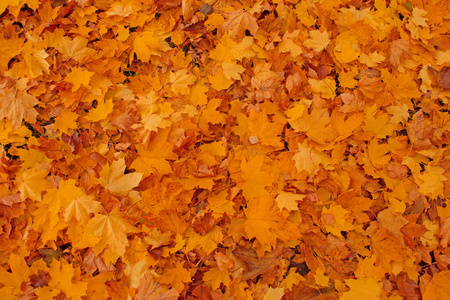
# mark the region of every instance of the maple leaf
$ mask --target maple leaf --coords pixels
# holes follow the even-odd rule
[[[448,38],[448,1],[367,1],[361,7],[336,1],[212,1],[172,0],[138,1],[74,0],[70,1],[0,0],[0,74],[0,253],[0,299],[33,298],[54,299],[173,299],[189,297],[202,299],[367,298],[447,299],[450,206],[444,203],[450,192],[448,157],[448,92],[450,81]]]
[[[89,111],[89,112],[85,118],[90,121],[95,122],[100,121],[106,119],[108,115],[112,112],[114,105],[112,99],[107,99],[109,100],[104,99],[106,100],[99,102],[96,108]]]
[[[83,195],[76,197],[72,196],[72,200],[67,205],[64,214],[64,218],[67,223],[74,217],[78,222],[82,224],[86,224],[89,219],[91,213],[97,213],[101,210],[101,206],[100,202],[94,200],[92,196]]]
[[[123,218],[121,213],[116,209],[107,215],[97,214],[89,221],[84,229],[85,240],[82,243],[93,248],[96,253],[99,253],[108,246],[111,247],[112,253],[123,256],[128,243],[127,236],[128,233],[136,233],[140,230],[130,224]]]
[[[239,182],[238,187],[242,188],[244,197],[256,197],[268,194],[267,193],[264,188],[272,185],[274,179],[272,174],[261,170],[264,163],[264,156],[256,156],[254,157],[250,157],[247,159],[242,160],[241,165],[242,172],[239,176],[242,180],[242,181],[238,179],[235,181]]]
[[[208,75],[208,77],[211,87],[218,91],[223,90],[225,90],[229,88],[233,82],[232,80],[225,75],[223,70],[221,69],[220,69],[216,71],[214,75]]]
[[[440,299],[444,299],[450,297],[450,284],[449,286],[450,271],[445,270],[435,274],[432,279],[427,285],[423,294],[423,300]]]
[[[51,184],[44,178],[48,175],[48,171],[42,170],[37,171],[35,168],[32,168],[27,170],[22,173],[20,183],[19,190],[21,194],[22,199],[24,200],[27,198],[37,201],[41,201],[41,196],[42,192],[50,188]]]
[[[174,268],[169,268],[167,269],[159,280],[160,283],[167,284],[171,284],[178,292],[182,292],[184,288],[184,284],[190,282],[191,282],[191,276],[189,271],[184,268],[181,264],[176,264],[178,265]]]
[[[426,172],[415,176],[420,184],[419,190],[422,194],[431,196],[432,198],[436,198],[440,195],[443,195],[443,190],[444,186],[443,181],[447,181],[449,179],[443,175],[445,171],[440,167],[436,167],[429,164],[426,168]]]
[[[137,173],[138,172],[143,174],[143,176],[147,176],[156,172],[157,172],[161,175],[165,175],[171,173],[172,169],[168,161],[169,160],[174,160],[177,158],[176,154],[172,152],[173,144],[167,142],[167,138],[170,131],[164,129],[159,131],[157,135],[153,138],[149,144],[148,150],[142,146],[138,145],[136,146],[139,156],[136,160],[134,160],[130,167],[135,169]]]
[[[142,61],[149,61],[152,54],[153,55],[159,55],[159,50],[161,46],[161,39],[156,32],[152,31],[146,31],[137,35],[134,40],[133,47],[134,51],[136,54],[138,59]]]
[[[178,299],[179,293],[174,289],[168,289],[154,280],[153,275],[148,271],[141,280],[139,286],[137,290],[136,297],[137,300],[154,299],[174,300]]]
[[[298,172],[305,170],[308,174],[312,174],[315,169],[322,163],[325,167],[332,162],[329,156],[319,151],[308,146],[306,140],[303,143],[298,145],[299,151],[294,155],[293,159],[295,162],[295,166]]]
[[[271,229],[275,229],[277,225],[275,221],[275,216],[273,212],[271,212],[272,200],[267,197],[262,197],[258,198],[251,198],[248,200],[247,207],[245,210],[245,213],[247,218],[245,222],[245,231],[250,238],[255,237],[262,243],[265,244],[276,245],[276,240],[275,236],[271,231]]]
[[[222,32],[228,32],[232,38],[239,39],[239,40],[245,35],[245,31],[248,30],[254,36],[259,28],[255,17],[253,17],[251,13],[241,9],[230,11],[226,13],[227,21],[222,24]]]
[[[371,278],[367,278],[363,279],[349,279],[345,281],[345,284],[349,286],[350,290],[348,292],[344,292],[343,296],[339,299],[349,300],[356,299],[378,299],[381,292],[381,284]]]
[[[279,148],[284,147],[280,140],[279,135],[281,135],[282,128],[283,124],[276,122],[270,122],[265,112],[256,112],[252,109],[248,117],[244,114],[238,113],[237,118],[237,126],[233,127],[233,131],[239,135],[240,135],[243,140],[248,140],[252,144],[260,143],[266,146],[271,146]]]
[[[73,299],[77,299],[81,300],[86,293],[88,283],[79,280],[79,271],[73,267],[73,265],[60,261],[53,260],[50,266],[51,283],[47,286],[38,290],[36,293],[38,296],[45,297],[50,294],[56,295],[60,291],[65,293],[69,297]]]
[[[0,279],[3,285],[0,289],[0,295],[6,299],[17,299],[17,296],[22,294],[21,288],[20,288],[23,282],[29,282],[29,277],[33,274],[33,270],[29,268],[22,256],[18,254],[13,254],[9,257],[8,261],[10,269],[9,273],[4,267],[0,267]]]
[[[366,108],[366,117],[364,122],[365,124],[363,127],[365,131],[371,132],[378,138],[384,138],[389,135],[391,135],[393,130],[394,130],[394,126],[388,122],[390,119],[388,115],[383,113],[378,114],[377,107],[375,103],[373,106]]]
[[[49,55],[43,50],[39,50],[33,49],[32,43],[26,43],[23,47],[21,54],[24,59],[27,66],[28,66],[30,78],[34,78],[43,74],[44,73],[49,74],[49,68],[50,64],[45,60]]]
[[[123,197],[127,195],[132,189],[139,185],[143,175],[142,173],[134,173],[124,174],[126,166],[125,165],[125,159],[121,157],[121,159],[113,161],[111,165],[106,165],[102,170],[100,174],[99,183],[107,190],[113,194],[119,196]]]
[[[73,59],[78,62],[84,61],[89,57],[93,56],[96,52],[94,49],[86,47],[89,41],[84,37],[80,36],[76,36],[73,40],[66,36],[61,39],[61,40],[58,44],[60,45],[56,48],[68,59]]]
[[[309,48],[314,50],[315,51],[319,52],[326,48],[330,41],[328,33],[325,29],[321,32],[320,30],[311,30],[310,33],[311,39],[308,39],[302,44]]]
[[[171,84],[171,88],[174,93],[179,94],[185,95],[189,94],[189,87],[187,86],[194,84],[197,78],[192,74],[188,74],[186,69],[182,69],[170,74],[169,81]]]
[[[279,261],[279,257],[282,251],[281,247],[274,248],[274,251],[267,252],[261,257],[258,256],[254,249],[243,248],[238,246],[233,252],[235,256],[244,262],[245,271],[242,275],[242,280],[252,279],[262,274],[267,273],[274,269],[278,265]]]
[[[331,233],[337,236],[341,236],[342,231],[346,232],[354,229],[355,227],[350,223],[347,220],[350,214],[350,212],[339,205],[334,205],[329,208],[324,208],[322,212],[322,218],[326,229]]]
[[[85,70],[80,69],[82,68],[74,68],[76,69],[72,69],[70,73],[68,73],[64,80],[73,84],[72,89],[72,91],[76,91],[82,85],[86,86],[87,87],[91,78],[94,74],[95,73]]]
[[[149,258],[146,256],[144,258],[140,260],[135,263],[129,264],[128,263],[127,268],[124,273],[129,279],[131,288],[137,288],[140,284],[141,279],[144,275],[144,273],[148,270],[152,263]]]
[[[210,270],[204,273],[204,275],[203,280],[210,285],[213,290],[215,290],[219,288],[222,283],[225,285],[229,285],[231,281],[229,275],[223,272],[218,268],[211,268]]]
[[[398,239],[393,236],[393,235],[388,233],[386,229],[379,229],[372,237],[372,241],[373,253],[376,255],[377,259],[385,270],[392,270],[391,263],[393,261],[398,262],[402,262],[404,259],[404,251]]]
[[[0,119],[7,118],[11,122],[11,126],[13,130],[17,129],[22,125],[22,119],[30,123],[34,123],[36,118],[37,112],[33,107],[39,103],[35,97],[29,94],[24,91],[7,91],[5,94],[1,93],[0,96]]]

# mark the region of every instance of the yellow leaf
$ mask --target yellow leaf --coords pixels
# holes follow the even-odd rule
[[[170,73],[169,80],[171,84],[171,88],[174,93],[177,94],[185,95],[189,94],[190,90],[188,86],[194,84],[197,78],[195,75],[187,73],[187,69],[181,69],[183,70],[179,70],[174,73]]]
[[[297,30],[292,33],[285,33],[281,42],[279,43],[278,48],[280,52],[290,52],[293,58],[294,57],[298,57],[301,53],[302,55],[303,51],[301,47],[295,43],[296,36],[298,36],[298,30]]]
[[[202,110],[199,122],[199,127],[205,130],[209,129],[208,128],[208,123],[215,124],[224,124],[225,122],[225,114],[224,114],[217,110],[217,109],[220,105],[222,103],[222,99],[217,98],[213,98],[208,102],[207,107],[207,108]]]
[[[228,286],[231,281],[229,275],[223,272],[219,269],[219,268],[216,267],[212,268],[208,271],[204,273],[203,279],[206,283],[210,285],[213,291],[219,288],[221,283],[222,283],[226,286]]]
[[[222,64],[223,72],[224,76],[229,80],[233,79],[236,80],[240,80],[241,78],[240,74],[245,71],[245,68],[240,65],[236,64],[238,63],[225,62]]]
[[[18,299],[18,296],[22,295],[21,286],[23,282],[29,282],[29,277],[34,273],[32,269],[28,267],[23,256],[18,254],[11,254],[8,260],[10,271],[9,273],[6,268],[0,266],[0,280],[2,284],[2,288],[0,288],[0,293],[1,299]]]
[[[22,57],[24,58],[25,62],[29,69],[28,71],[30,76],[30,78],[34,78],[43,74],[43,72],[47,74],[49,73],[49,68],[50,64],[46,60],[48,55],[45,50],[41,50],[33,49],[33,45],[30,43],[26,43],[22,52]]]
[[[126,166],[125,165],[125,160],[126,159],[122,158],[116,161],[113,161],[111,165],[107,165],[101,170],[99,181],[101,185],[105,187],[105,189],[115,195],[122,197],[126,196],[132,189],[139,185],[143,175],[142,173],[134,173],[124,174]]]
[[[293,158],[295,162],[295,166],[298,172],[305,170],[310,176],[314,170],[321,164],[325,166],[331,163],[331,158],[324,153],[312,148],[308,146],[306,140],[302,144],[298,144],[298,151]]]
[[[72,92],[77,90],[83,85],[87,87],[91,78],[94,74],[95,73],[79,68],[73,68],[70,73],[66,76],[64,80],[68,82],[73,84],[72,88]]]
[[[321,286],[328,286],[329,278],[329,276],[325,275],[325,269],[323,265],[320,265],[317,269],[314,275],[315,280],[315,284],[316,283]]]
[[[191,88],[190,101],[193,105],[203,105],[207,103],[208,102],[208,98],[206,94],[209,90],[207,86],[203,85],[197,84],[195,85]]]
[[[64,208],[75,198],[84,195],[83,191],[78,187],[75,186],[76,180],[70,179],[66,181],[62,181],[57,189],[48,189],[46,193],[43,198],[40,206],[36,212],[36,214],[41,214],[40,220],[35,220],[35,225],[39,225],[44,229],[48,228],[52,229],[52,228],[56,227],[59,221],[59,214],[63,207]],[[46,217],[42,218],[45,213]]]
[[[368,149],[368,155],[371,162],[376,166],[376,165],[380,165],[384,166],[385,165],[390,161],[390,156],[386,154],[389,152],[389,145],[387,144],[379,144],[377,139],[372,139],[369,144]]]
[[[23,161],[22,166],[25,168],[31,168],[37,164],[41,163],[45,161],[49,161],[49,159],[45,156],[46,155],[38,150],[32,148],[27,150],[25,149],[16,149],[18,150],[18,154]]]
[[[263,300],[280,300],[284,295],[284,288],[272,288],[271,286],[264,296]]]
[[[305,196],[306,195],[290,193],[283,192],[279,193],[275,200],[280,210],[284,208],[285,208],[290,211],[298,210],[298,202],[296,201],[301,201]]]
[[[292,287],[298,285],[301,281],[305,281],[306,280],[303,276],[296,272],[294,271],[296,270],[295,268],[291,268],[288,275],[287,275],[285,279],[285,283],[286,289],[291,290],[292,290]]]
[[[443,51],[437,51],[436,56],[436,64],[438,65],[442,65],[448,63],[450,60],[450,49]]]
[[[409,119],[410,115],[408,111],[408,106],[405,104],[397,104],[399,105],[395,105],[386,107],[386,111],[390,114],[392,115],[389,122],[392,124],[397,125],[395,124],[401,123],[405,124],[405,122]]]
[[[309,77],[308,81],[313,91],[321,94],[323,98],[331,99],[335,99],[336,81],[330,78],[326,78],[322,80],[314,79]]]
[[[71,297],[71,299],[76,300],[81,300],[86,294],[87,287],[88,283],[79,280],[79,272],[81,271],[75,269],[72,265],[64,262],[64,260],[59,261],[53,260],[50,266],[50,273],[51,279],[49,282],[49,288],[55,291],[61,291],[65,293],[67,297]]]
[[[78,119],[79,115],[69,110],[64,110],[61,114],[60,116],[55,119],[54,128],[60,131],[60,133],[70,133],[68,129],[75,129],[77,128],[77,124],[76,120]]]
[[[108,115],[112,112],[114,105],[112,98],[104,101],[99,102],[97,107],[94,109],[90,110],[86,117],[85,118],[90,121],[95,122],[100,121],[106,119]]]
[[[151,265],[151,263],[150,259],[146,256],[142,259],[141,259],[134,263],[130,264],[127,265],[125,271],[124,270],[125,275],[129,278],[131,288],[137,288],[140,284],[141,279]]]
[[[7,39],[3,39],[1,43],[0,44],[0,72],[4,72],[9,69],[8,68],[8,64],[12,58],[20,53],[24,43],[24,39],[20,38],[12,37],[14,38]],[[1,6],[4,2],[2,1],[0,4],[0,14],[1,12]]]
[[[222,24],[222,32],[228,32],[232,38],[236,39],[240,39],[244,37],[246,29],[254,36],[256,33],[259,27],[256,19],[253,15],[248,12],[241,9],[226,12],[225,14],[227,17],[227,21]]]
[[[327,31],[325,29],[322,33],[318,30],[312,30],[314,31],[310,31],[310,34],[311,38],[306,40],[306,41],[302,44],[309,48],[314,50],[315,51],[319,52],[326,48],[330,41],[329,36]]]
[[[263,170],[262,169],[264,162],[265,157],[261,155],[259,156],[251,157],[242,161],[240,166],[241,166],[242,173],[239,175],[242,179],[238,185],[243,191],[243,195],[247,198],[252,197],[257,197],[262,196],[268,194],[264,188],[267,186],[271,186],[274,180],[273,174]]]
[[[207,76],[209,80],[211,87],[218,91],[228,89],[231,85],[234,82],[231,80],[225,75],[223,70],[220,69],[216,71],[214,75],[209,75]]]
[[[450,299],[450,271],[445,270],[435,274],[430,282],[426,285],[424,294],[423,295],[423,299],[425,300],[446,299]]]
[[[269,146],[277,148],[282,148],[283,144],[281,141],[280,137],[284,124],[281,124],[281,122],[269,122],[267,115],[264,111],[258,112],[251,110],[248,118],[245,114],[239,113],[237,115],[237,125],[231,129],[240,136],[242,140],[249,140],[251,144],[260,143],[265,146]]]
[[[208,254],[215,250],[218,244],[222,242],[223,236],[221,227],[215,226],[214,228],[204,235],[196,234],[190,238],[186,246],[186,251],[188,252],[194,249],[201,249]]]
[[[19,188],[18,188],[21,194],[21,197],[24,201],[28,198],[35,201],[41,201],[41,193],[46,190],[51,188],[51,184],[44,178],[47,176],[48,172],[47,170],[42,170],[38,171],[34,168],[26,170],[22,173]]]
[[[359,51],[355,51],[353,46],[351,42],[349,41],[345,41],[341,46],[340,52],[335,51],[334,53],[339,62],[344,63],[348,63],[358,58],[360,54],[360,52]]]
[[[443,175],[445,171],[442,167],[436,166],[428,165],[425,172],[415,176],[418,180],[419,188],[419,192],[424,195],[429,196],[434,199],[435,199],[439,196],[444,194],[444,181],[448,180],[446,176]]]
[[[251,238],[256,237],[262,244],[275,245],[276,243],[276,239],[275,235],[270,230],[276,228],[275,217],[274,213],[270,211],[272,206],[273,202],[269,197],[260,197],[258,198],[250,198],[247,203],[247,207],[244,211],[247,218],[244,224],[245,231],[248,237]]]
[[[87,47],[88,39],[78,35],[72,40],[66,36],[62,38],[59,44],[60,46],[56,49],[61,52],[65,58],[72,59],[78,62],[81,62],[85,60],[89,57],[94,55],[97,53],[94,49]]]
[[[357,85],[358,81],[353,78],[358,74],[359,71],[358,68],[352,68],[352,70],[348,72],[341,72],[339,75],[339,82],[342,87],[349,88],[353,88]]]
[[[180,264],[179,262],[175,268],[167,268],[160,279],[159,282],[165,284],[171,284],[177,291],[182,292],[184,288],[184,283],[192,282],[191,281],[191,276],[189,271],[184,268],[183,267],[181,263]]]
[[[28,94],[23,91],[16,91],[14,92],[10,91],[0,96],[0,119],[6,118],[10,120],[12,129],[14,130],[18,129],[21,125],[23,119],[31,123],[34,123],[36,118],[37,112],[33,107],[40,102],[33,96]]]
[[[352,224],[347,221],[347,219],[350,215],[350,211],[344,208],[340,205],[333,205],[328,208],[324,208],[322,212],[322,221],[327,231],[335,235],[335,236],[342,237],[341,231],[347,231],[351,230],[355,228]]]
[[[96,201],[93,196],[86,195],[82,195],[77,197],[73,197],[72,201],[68,203],[64,213],[64,218],[67,223],[73,218],[77,220],[81,224],[86,224],[89,219],[91,213],[97,213],[101,210],[101,206],[100,202]]]
[[[125,254],[125,250],[128,244],[127,233],[136,233],[140,230],[130,224],[123,218],[121,213],[116,209],[107,215],[97,214],[89,221],[84,229],[84,234],[83,243],[88,247],[93,247],[93,250],[98,254],[104,249],[109,246],[112,252],[113,253],[122,256]],[[91,238],[92,236],[96,238]]]
[[[160,56],[160,52],[169,50],[170,46],[164,40],[169,36],[163,33],[159,30],[148,30],[141,33],[137,33],[133,43],[133,50],[130,54],[136,53],[137,58],[144,62],[148,62],[153,54],[154,55]],[[131,56],[129,60],[133,60],[133,56]]]
[[[165,175],[171,173],[172,169],[168,161],[169,159],[175,160],[178,156],[172,152],[173,147],[172,143],[167,142],[167,138],[170,130],[166,129],[162,129],[157,133],[155,137],[151,140],[147,149],[140,145],[136,145],[139,156],[136,160],[134,160],[130,167],[134,169],[138,172],[143,174],[143,176],[149,176],[149,175],[157,172],[161,175]]]
[[[349,279],[345,280],[346,285],[350,287],[350,290],[344,293],[342,297],[339,298],[342,300],[352,300],[356,299],[365,300],[376,300],[380,299],[381,291],[381,284],[371,278],[364,279]]]
[[[366,107],[365,112],[366,110],[366,117],[364,123],[363,129],[366,131],[371,132],[378,138],[384,138],[391,135],[394,129],[394,125],[390,124],[390,118],[388,114],[382,113],[378,114],[377,104],[370,107]]]

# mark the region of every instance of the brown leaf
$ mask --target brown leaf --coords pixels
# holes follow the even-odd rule
[[[399,39],[390,43],[390,60],[391,64],[395,67],[398,67],[405,58],[408,57],[409,46],[409,42],[407,40]]]
[[[397,285],[399,289],[401,295],[405,297],[408,300],[419,300],[421,297],[419,287],[413,280],[411,280],[405,272],[402,272],[397,276],[396,281]]]
[[[273,253],[267,252],[263,257],[259,258],[255,251],[252,249],[237,247],[233,252],[233,254],[245,263],[247,267],[245,271],[242,276],[242,280],[244,281],[255,278],[259,275],[269,272],[276,267],[279,262],[277,255],[280,255],[282,250],[281,248],[276,248]]]
[[[408,123],[407,126],[408,136],[415,149],[420,150],[427,149],[432,146],[431,141],[426,137],[425,130],[426,125],[425,124],[425,120],[424,115],[422,110],[420,110],[414,114],[412,122]]]

